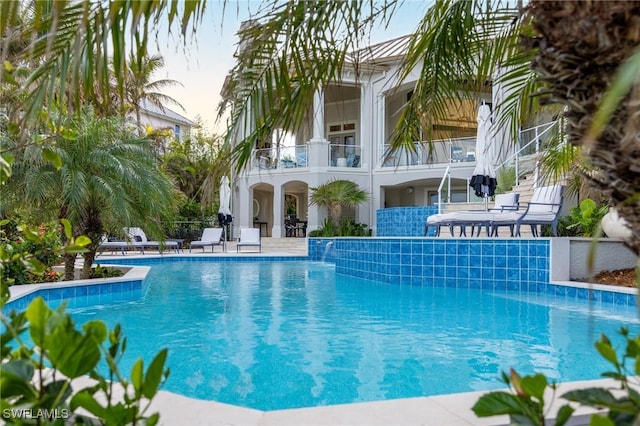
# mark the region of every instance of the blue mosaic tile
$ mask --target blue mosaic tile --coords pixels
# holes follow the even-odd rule
[[[459,268],[464,268],[466,269],[470,264],[470,258],[467,256],[457,256],[455,259],[456,264],[458,267]]]
[[[481,247],[481,254],[483,257],[486,256],[494,256],[494,250],[495,244],[490,241],[483,241]]]
[[[469,275],[471,279],[480,279],[481,275],[481,268],[475,267],[470,267],[469,270]]]
[[[454,242],[449,242],[449,244],[446,244],[445,249],[445,253],[447,254],[451,254],[455,255],[457,252],[457,244]]]

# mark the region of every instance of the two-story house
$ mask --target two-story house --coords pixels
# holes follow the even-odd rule
[[[140,117],[142,126],[149,126],[153,129],[158,130],[170,130],[178,140],[183,141],[189,137],[192,129],[196,123],[167,107],[160,107],[146,100],[141,100]]]
[[[478,96],[479,102],[452,103],[448,119],[437,123],[430,131],[435,137],[431,149],[428,141],[415,141],[415,152],[397,152],[392,157],[386,156],[388,142],[404,105],[412,94],[419,73],[415,72],[399,83],[396,76],[410,38],[406,36],[371,46],[361,53],[357,79],[355,70],[346,63],[340,83],[329,85],[315,94],[312,110],[299,129],[265,148],[255,147],[251,162],[245,170],[232,178],[232,206],[235,228],[262,226],[262,236],[285,237],[285,219],[290,215],[308,222],[308,230],[318,229],[327,215],[327,209],[309,204],[310,189],[335,178],[353,181],[370,194],[370,201],[351,211],[342,211],[357,222],[367,224],[376,233],[376,210],[389,207],[433,205],[437,203],[438,189],[448,166],[451,178],[449,196],[452,201],[467,201],[470,196],[468,182],[475,165],[476,116],[480,102],[492,104],[494,96],[490,87]]]

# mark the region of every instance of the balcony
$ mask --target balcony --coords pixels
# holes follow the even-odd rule
[[[360,146],[335,144],[329,144],[329,165],[332,167],[338,167],[361,168],[361,150]]]
[[[431,144],[427,141],[418,142],[414,142],[414,150],[402,149],[394,153],[387,157],[381,167],[415,166],[437,164],[443,164],[467,162],[475,162],[476,158],[475,148],[476,144],[476,137],[470,138],[465,138],[441,140],[435,141]],[[384,145],[384,152],[388,152],[390,145]]]
[[[307,146],[300,146],[278,147],[263,149],[257,149],[253,151],[251,169],[256,170],[296,169],[303,168],[308,168],[308,155]]]

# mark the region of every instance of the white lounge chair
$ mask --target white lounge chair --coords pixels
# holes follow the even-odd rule
[[[440,236],[440,226],[449,226],[452,237],[454,234],[453,228],[460,225],[460,236],[466,236],[466,226],[470,225],[473,227],[478,226],[478,236],[483,225],[486,226],[488,236],[494,214],[511,211],[517,211],[519,208],[519,194],[514,192],[497,194],[494,199],[494,206],[487,210],[482,210],[460,211],[441,214],[431,215],[427,218],[425,225],[425,236],[427,235],[429,227],[436,227],[436,236]],[[472,236],[474,231],[472,227]]]
[[[261,252],[261,243],[260,228],[240,228],[240,235],[237,244],[237,252],[239,252],[241,247],[248,246],[256,246],[259,248],[259,252]]]
[[[204,253],[206,246],[211,246],[212,252],[214,252],[214,246],[223,244],[221,241],[223,229],[221,228],[205,228],[200,239],[201,240],[193,241],[190,244],[189,252],[191,252],[191,249],[195,247],[202,247]]]
[[[559,185],[542,187],[535,188],[532,198],[524,212],[515,212],[495,214],[492,223],[492,234],[497,235],[499,226],[509,226],[512,231],[515,225],[515,236],[520,236],[520,229],[521,225],[530,225],[532,234],[535,238],[541,235],[537,227],[546,224],[552,225],[553,235],[557,237],[557,225],[563,201],[563,186]]]
[[[148,240],[143,230],[138,227],[131,227],[127,228],[123,228],[124,233],[128,236],[129,246],[139,248],[144,255],[144,248],[150,247],[151,248],[156,248],[161,254],[164,248],[173,249],[177,254],[179,250],[179,246],[177,241],[172,241],[170,240],[162,242]]]

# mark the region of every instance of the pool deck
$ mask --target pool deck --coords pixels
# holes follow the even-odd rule
[[[161,413],[161,425],[292,425],[324,426],[339,425],[449,426],[468,425],[488,426],[509,425],[509,418],[505,415],[483,418],[479,418],[470,409],[484,392],[473,392],[427,397],[422,397],[392,400],[284,410],[263,411],[213,402],[192,399],[161,390],[153,401],[151,408]],[[619,388],[612,379],[576,382],[560,385],[556,395],[561,395],[565,392],[573,389],[593,387]],[[579,407],[567,425],[589,425],[589,416],[598,411],[594,409]],[[548,418],[553,418],[559,407],[568,402],[558,398],[554,402],[550,390],[545,398],[550,402]]]
[[[510,425],[508,416],[503,415],[486,418],[478,418],[473,412],[471,408],[485,391],[434,396],[316,407],[269,411],[263,411],[210,401],[206,401],[189,398],[166,391],[160,391],[151,404],[151,412],[160,412],[160,425],[310,425],[422,425],[426,426],[471,425]],[[225,253],[217,246],[214,255],[227,256],[272,256],[277,255],[292,256],[307,256],[306,239],[272,239],[279,241],[263,238],[262,254],[252,247],[237,254],[234,242],[228,242]],[[607,379],[560,384],[556,395],[561,395],[568,390],[580,388],[595,387],[620,388],[615,381]],[[589,425],[589,416],[598,411],[582,407],[577,409],[568,425]],[[553,418],[559,407],[568,402],[557,397],[554,401],[550,391],[546,399],[549,403],[548,418]],[[185,249],[178,256],[211,256],[211,250],[203,251],[199,249],[190,253]],[[96,260],[124,258],[121,254],[112,253],[101,256]],[[145,256],[157,256],[158,252],[146,251]],[[140,256],[140,252],[128,252],[126,256]]]

